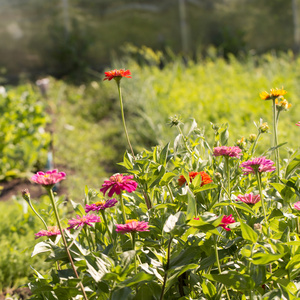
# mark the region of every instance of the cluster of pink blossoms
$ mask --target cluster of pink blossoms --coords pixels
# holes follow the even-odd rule
[[[251,191],[251,193],[243,195],[239,195],[237,196],[237,200],[239,200],[247,204],[255,204],[259,202],[261,200],[260,195],[254,195]]]
[[[295,209],[300,211],[300,201],[297,202],[293,204],[295,205],[293,206],[294,208]]]
[[[101,222],[101,221],[100,217],[93,214],[89,214],[91,215],[86,215],[81,217],[78,215],[74,218],[68,221],[69,226],[70,225],[67,229],[79,229],[77,228],[82,227],[85,225],[93,226],[92,225],[91,223],[94,223]]]
[[[244,162],[240,165],[243,169],[244,175],[253,174],[254,174],[257,172],[261,173],[264,172],[271,172],[275,170],[274,162],[271,160],[264,157],[259,157]]]
[[[213,150],[213,155],[216,156],[221,156],[236,157],[240,157],[242,155],[242,151],[239,147],[235,146],[231,147],[223,146],[219,147],[215,147]]]
[[[111,176],[109,180],[105,180],[100,190],[105,196],[105,194],[108,190],[108,197],[112,197],[114,193],[118,195],[123,191],[127,190],[127,192],[131,193],[136,190],[137,186],[138,185],[136,181],[132,180],[133,179],[133,175],[124,176],[123,174],[118,174]]]

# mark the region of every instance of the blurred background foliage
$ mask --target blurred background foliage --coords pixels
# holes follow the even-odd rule
[[[77,70],[83,70],[87,67],[97,70],[102,69],[111,62],[112,57],[121,55],[130,50],[124,44],[129,43],[140,48],[144,46],[167,53],[169,48],[176,54],[180,53],[196,59],[200,56],[208,54],[210,46],[215,46],[218,54],[227,57],[229,53],[236,55],[249,52],[259,54],[275,49],[285,51],[289,49],[297,50],[299,37],[299,24],[298,20],[299,0],[162,0],[139,0],[133,1],[117,0],[113,1],[103,0],[54,0],[50,1],[30,0],[0,0],[0,37],[3,42],[0,51],[0,66],[9,78],[13,80],[20,74],[29,75],[51,74],[57,76],[62,76]]]

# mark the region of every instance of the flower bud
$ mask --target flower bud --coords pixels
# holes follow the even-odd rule
[[[250,134],[249,137],[249,141],[250,143],[254,143],[255,139],[256,141],[257,135],[255,134]]]
[[[293,105],[289,103],[288,102],[288,101],[282,97],[278,97],[275,102],[276,104],[276,109],[279,111],[286,111]],[[280,102],[278,101],[281,100]]]
[[[177,126],[181,124],[182,124],[180,117],[181,116],[174,115],[174,117],[171,117],[169,118],[170,122],[168,123],[171,127],[173,126]]]
[[[236,143],[238,147],[239,146],[241,149],[245,149],[246,147],[246,142],[244,141],[244,137],[242,137],[239,141],[238,139]]]
[[[253,225],[254,229],[255,230],[261,232],[262,230],[262,225],[260,223],[256,223]]]
[[[28,189],[27,188],[23,190],[22,191],[22,195],[23,199],[27,202],[30,202],[30,194]]]
[[[215,177],[217,181],[221,181],[222,177],[222,174],[218,172],[216,172],[215,175]]]
[[[268,124],[266,123],[268,122],[266,122],[262,123],[259,127],[259,131],[262,133],[264,133],[268,132],[269,128]]]

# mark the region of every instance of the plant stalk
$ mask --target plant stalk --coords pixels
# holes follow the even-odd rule
[[[127,219],[126,217],[124,203],[122,193],[122,191],[119,196],[120,200],[122,213],[123,219],[124,224],[125,224]]]
[[[276,118],[276,102],[275,104],[276,99],[273,99],[272,107],[273,109],[273,129],[274,143],[274,147],[276,147],[278,146],[278,142],[277,131],[278,118]],[[279,149],[277,148],[274,150],[275,152],[276,172],[277,174],[276,182],[279,182],[280,172],[279,155]]]
[[[74,262],[70,253],[68,247],[64,234],[59,217],[57,209],[55,202],[53,193],[52,188],[47,188],[48,194],[50,198],[51,202],[55,215],[58,226],[61,233],[62,238],[64,246],[68,256],[70,262],[75,275],[77,279],[80,279],[78,275],[77,271],[75,267]],[[87,296],[85,292],[84,287],[81,281],[80,280],[79,284],[85,300],[88,300]]]
[[[168,242],[167,262],[165,270],[164,279],[161,293],[160,298],[160,300],[163,300],[164,296],[164,294],[167,278],[167,272],[169,268],[170,259],[171,245],[173,237],[171,236],[170,235],[169,244]]]
[[[265,221],[265,224],[268,225],[268,223],[266,215],[265,204],[263,195],[262,190],[261,177],[261,173],[256,170],[255,172],[257,180],[259,190],[261,201],[262,206],[263,210],[264,217]]]

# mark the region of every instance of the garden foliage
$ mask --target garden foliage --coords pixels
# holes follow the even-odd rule
[[[295,299],[300,296],[300,241],[299,237],[300,197],[300,151],[291,151],[286,159],[281,160],[276,151],[283,144],[263,145],[264,155],[257,156],[255,152],[260,141],[258,137],[268,131],[266,124],[257,122],[257,135],[248,140],[241,140],[235,145],[229,144],[228,123],[211,124],[214,134],[211,143],[193,119],[187,131],[182,130],[182,121],[177,117],[172,117],[169,124],[178,129],[178,134],[173,141],[135,154],[130,147],[120,164],[127,175],[115,174],[104,182],[100,191],[85,187],[85,197],[81,204],[71,201],[74,211],[74,218],[60,221],[56,208],[60,203],[51,190],[54,184],[66,178],[64,173],[55,171],[35,175],[31,180],[46,187],[58,227],[46,227],[36,235],[50,237],[36,244],[32,256],[49,253],[47,260],[53,264],[48,273],[36,272],[35,278],[28,283],[33,294],[32,299],[231,299]],[[283,95],[283,89],[270,91],[270,98],[274,98]],[[123,75],[118,74],[114,76],[119,88]],[[271,112],[271,103],[257,98],[257,105],[268,103]],[[31,196],[26,192],[23,197],[29,202]],[[286,127],[297,127],[294,122],[290,122]],[[122,114],[124,128],[126,133],[125,121]],[[52,218],[45,222],[54,223]],[[126,132],[127,142],[131,145]],[[122,108],[121,92],[120,103]]]

